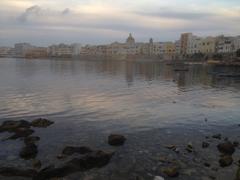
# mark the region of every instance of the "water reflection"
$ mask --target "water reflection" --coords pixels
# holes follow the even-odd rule
[[[118,121],[129,126],[152,126],[173,123],[177,121],[192,121],[194,116],[201,118],[207,114],[212,114],[216,120],[223,112],[231,114],[237,110],[240,103],[239,96],[240,80],[237,78],[219,78],[213,72],[239,72],[239,68],[229,67],[223,67],[200,65],[189,65],[189,72],[175,72],[172,67],[160,62],[154,62],[144,61],[140,62],[111,60],[87,60],[83,61],[59,60],[35,60],[13,59],[1,59],[0,64],[0,81],[1,85],[0,89],[1,97],[0,117],[5,118],[16,118],[30,116],[41,116],[66,117],[69,119],[81,119],[81,121]]]

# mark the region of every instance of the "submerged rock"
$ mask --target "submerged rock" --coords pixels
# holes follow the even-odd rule
[[[15,130],[15,134],[11,136],[8,138],[6,139],[19,139],[17,138],[27,137],[34,133],[34,130],[27,128],[19,128]]]
[[[170,167],[168,167],[163,169],[163,173],[167,175],[169,177],[177,177],[179,175],[178,168],[174,166]]]
[[[124,136],[115,134],[111,134],[108,138],[108,143],[113,146],[118,146],[123,145],[126,140],[126,138]]]
[[[11,167],[0,167],[0,175],[5,176],[14,177],[12,176],[28,177],[32,177],[36,175],[37,173],[37,171],[32,169],[22,169]]]
[[[230,166],[233,162],[233,158],[229,155],[225,155],[227,156],[222,156],[224,157],[220,158],[219,163],[221,167],[225,167]]]
[[[45,128],[53,124],[54,122],[51,121],[43,118],[40,118],[36,119],[31,122],[31,126],[41,128]]]
[[[228,141],[229,142],[226,142],[218,144],[217,149],[218,147],[218,149],[221,153],[231,155],[235,152],[235,148],[233,144],[232,143]]]
[[[186,150],[190,153],[193,152],[193,147],[192,143],[188,143],[187,148],[186,146]]]
[[[202,148],[208,148],[210,144],[207,142],[202,142]]]
[[[42,164],[40,160],[33,160],[32,164],[34,168],[39,169],[41,168]]]
[[[26,145],[29,144],[34,144],[41,139],[39,138],[41,137],[35,136],[29,136],[24,138],[24,142]]]
[[[0,127],[0,132],[8,131],[9,132],[13,132],[17,130],[19,128],[30,128],[30,123],[28,121],[22,120],[18,120],[20,121],[7,121],[3,122],[1,126]]]
[[[27,144],[26,146],[22,148],[22,151],[21,149],[19,156],[20,154],[20,157],[27,160],[27,159],[31,159],[35,158],[38,152],[37,146],[35,144],[31,143],[32,144]]]
[[[101,151],[96,151],[89,153],[84,156],[80,158],[75,158],[70,161],[65,163],[63,166],[55,168],[56,167],[51,166],[44,169],[39,172],[33,179],[36,180],[44,180],[49,179],[55,177],[63,177],[75,172],[80,171],[84,171],[89,170],[93,168],[100,168],[108,164],[113,154],[114,153],[109,153]]]
[[[219,141],[222,137],[221,134],[216,134],[212,136],[212,138],[219,139]]]
[[[71,155],[75,153],[84,154],[92,152],[92,150],[90,148],[86,147],[82,146],[84,147],[78,147],[68,146],[64,148],[62,152],[62,154],[67,155]]]

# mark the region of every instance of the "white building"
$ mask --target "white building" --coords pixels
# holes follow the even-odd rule
[[[0,47],[0,57],[5,57],[10,56],[13,49],[14,48],[8,47]]]
[[[234,41],[233,43],[234,38],[232,37],[226,37],[222,35],[223,36],[220,36],[216,37],[216,52],[219,53],[229,53],[233,52],[234,46]]]
[[[240,50],[240,36],[236,36],[235,38],[234,36],[233,43],[233,51],[236,52],[239,48]]]
[[[201,48],[202,42],[201,44],[202,38],[195,36],[191,34],[188,39],[187,48],[187,54],[193,55],[192,54],[200,53],[201,52]]]
[[[72,57],[74,54],[74,49],[72,45],[62,44],[58,44],[60,45],[53,45],[48,47],[48,55],[51,57]]]

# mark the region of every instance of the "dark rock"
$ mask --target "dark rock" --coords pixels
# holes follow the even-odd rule
[[[235,141],[233,143],[234,147],[238,147],[239,146],[239,142]]]
[[[45,128],[53,124],[54,122],[51,121],[43,118],[40,118],[36,119],[31,122],[31,126],[41,128]]]
[[[82,154],[84,154],[92,152],[92,150],[90,148],[86,147],[76,147],[68,146],[64,148],[62,152],[62,154],[67,155],[71,155],[75,153]]]
[[[205,161],[204,166],[208,167],[212,166],[207,162],[206,163]]]
[[[167,175],[169,177],[177,177],[179,175],[178,168],[174,166],[170,167],[168,167],[163,169],[163,173]]]
[[[34,133],[34,130],[27,128],[19,128],[15,130],[15,134],[7,138],[8,139],[16,139],[24,137],[27,137]]]
[[[216,134],[212,136],[212,138],[219,139],[219,141],[222,137],[221,134]]]
[[[189,153],[193,152],[193,145],[190,143],[189,143],[186,148],[186,149]]]
[[[0,127],[0,132],[8,131],[9,132],[13,132],[17,130],[19,128],[30,128],[30,123],[28,121],[22,120],[18,120],[20,121],[7,121],[3,122],[1,126]]]
[[[217,149],[218,147],[218,149],[221,153],[231,155],[235,152],[235,148],[233,144],[232,143],[228,141],[229,142],[226,142],[218,144]]]
[[[41,137],[35,136],[29,136],[24,138],[24,142],[26,145],[29,144],[34,144],[41,139],[39,138]]]
[[[39,169],[40,169],[42,165],[40,160],[33,160],[32,164],[34,168]]]
[[[84,171],[89,170],[93,168],[100,168],[108,164],[113,154],[114,153],[108,153],[101,151],[96,151],[89,153],[84,156],[80,158],[75,158],[65,164],[61,167],[56,168],[52,166],[46,168],[40,171],[33,179],[36,180],[42,180],[49,179],[55,177],[63,177],[75,172],[80,171]]]
[[[118,146],[123,145],[126,140],[126,138],[124,136],[115,134],[111,134],[108,138],[108,143],[113,146]]]
[[[231,156],[227,155],[225,157],[224,155],[221,159],[220,157],[219,163],[221,167],[225,167],[230,166],[233,162],[233,158]]]
[[[36,175],[37,173],[38,172],[32,169],[26,169],[26,170],[10,167],[0,167],[0,175],[5,176],[11,177],[13,176],[28,177],[32,177]]]
[[[239,166],[237,171],[235,180],[240,180],[240,166]]]
[[[202,142],[202,148],[208,148],[210,144],[207,142]]]
[[[32,143],[33,144],[28,144],[24,147],[22,149],[20,152],[20,157],[27,160],[30,159],[31,159],[35,158],[38,152],[37,146],[36,145]]]

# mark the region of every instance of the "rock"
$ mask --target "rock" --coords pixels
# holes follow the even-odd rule
[[[37,146],[36,145],[32,143],[33,144],[28,144],[24,147],[22,149],[20,152],[20,157],[27,160],[30,159],[31,159],[35,158],[38,152]]]
[[[115,134],[111,134],[108,138],[108,143],[113,146],[118,146],[123,145],[126,140],[126,138],[124,136]]]
[[[206,163],[205,161],[204,166],[208,167],[212,166],[207,162]]]
[[[239,142],[238,141],[234,141],[233,143],[234,147],[238,147],[239,146]]]
[[[27,137],[34,133],[34,130],[27,128],[19,128],[15,130],[15,134],[7,138],[8,139],[16,139],[24,137]]]
[[[42,165],[40,160],[33,160],[32,164],[34,168],[39,169],[40,169]]]
[[[239,166],[237,171],[235,180],[240,180],[240,168]]]
[[[189,142],[186,148],[186,149],[189,153],[193,152],[193,145],[190,143]]]
[[[22,120],[18,120],[20,121],[7,121],[3,122],[1,126],[0,127],[0,132],[8,131],[9,132],[13,132],[17,130],[19,128],[30,128],[30,123],[28,121]]]
[[[27,169],[25,170],[12,167],[0,167],[0,175],[5,176],[11,177],[15,176],[26,177],[32,177],[36,175],[37,173],[38,172],[32,169]]]
[[[58,155],[57,154],[57,159],[64,159],[66,156],[62,154]]]
[[[208,148],[210,144],[207,142],[202,142],[202,148]]]
[[[100,168],[108,164],[113,154],[114,153],[109,153],[101,151],[96,151],[89,153],[84,156],[80,158],[75,158],[70,161],[66,162],[63,166],[55,168],[56,167],[51,166],[44,169],[39,172],[33,179],[34,180],[44,180],[49,179],[55,177],[63,177],[75,172],[80,171],[84,171],[89,170],[93,168]]]
[[[212,138],[219,139],[220,141],[221,137],[222,139],[221,134],[216,134],[212,136]]]
[[[164,178],[160,176],[156,176],[155,175],[154,180],[164,180]]]
[[[218,147],[218,149],[221,153],[231,155],[235,152],[235,148],[233,144],[232,143],[228,141],[229,142],[226,142],[218,144],[217,149]]]
[[[39,138],[41,137],[35,136],[29,136],[24,138],[24,142],[26,145],[29,144],[34,144],[41,139]]]
[[[45,128],[53,124],[54,122],[51,121],[43,118],[40,118],[36,119],[31,122],[31,126],[41,128]]]
[[[225,167],[230,166],[233,162],[233,158],[231,156],[227,155],[225,156],[223,156],[219,161],[219,163],[221,167]]]
[[[174,166],[170,167],[168,167],[164,169],[163,168],[163,173],[167,175],[169,177],[177,177],[179,175],[178,168]]]
[[[78,147],[68,146],[64,148],[62,152],[62,154],[67,155],[71,155],[75,153],[82,154],[84,154],[92,152],[92,151],[90,148],[86,147]]]
[[[170,150],[176,149],[176,146],[174,145],[167,145],[165,147],[168,149],[172,149]]]

